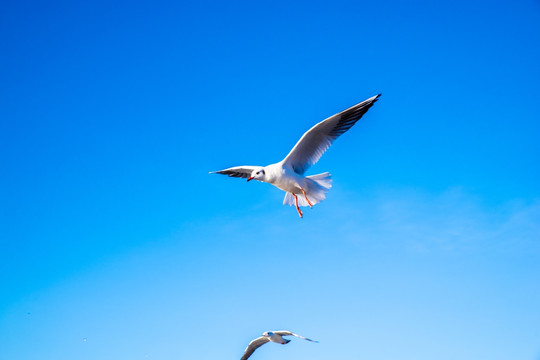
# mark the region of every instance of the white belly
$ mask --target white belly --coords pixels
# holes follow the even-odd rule
[[[273,334],[273,335],[269,337],[270,341],[277,343],[282,344],[286,343],[284,339],[283,339],[281,335]]]
[[[297,194],[301,194],[301,188],[305,188],[306,179],[302,176],[294,172],[294,171],[282,168],[279,168],[279,173],[273,174],[271,175],[276,175],[270,178],[268,182],[282,190],[286,192]]]

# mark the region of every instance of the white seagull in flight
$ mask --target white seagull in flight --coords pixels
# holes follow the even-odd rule
[[[318,341],[307,338],[291,332],[284,330],[279,331],[272,331],[264,332],[261,337],[257,338],[250,342],[245,350],[241,360],[247,360],[253,353],[257,348],[268,342],[273,342],[281,344],[288,344],[291,340],[284,339],[282,336],[294,336],[310,341],[314,342],[318,342]]]
[[[326,198],[326,194],[332,185],[331,175],[327,172],[310,176],[303,175],[307,169],[316,163],[323,154],[337,138],[351,128],[369,109],[378,99],[381,93],[355,105],[318,123],[303,135],[286,157],[280,162],[266,166],[241,166],[233,167],[211,173],[223,174],[228,176],[246,178],[248,182],[253,179],[271,184],[286,192],[283,204],[292,206],[294,202],[300,218],[304,215],[298,206],[313,206]]]

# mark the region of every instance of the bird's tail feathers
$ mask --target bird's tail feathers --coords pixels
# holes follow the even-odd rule
[[[321,186],[327,189],[327,190],[331,188],[332,186],[332,182],[331,175],[328,171],[324,173],[318,174],[310,176],[307,176],[307,178],[312,180],[319,184]]]
[[[292,194],[288,192],[285,195],[283,203],[285,205],[294,206],[295,204],[295,200],[293,194]],[[301,206],[307,206],[309,205],[305,199],[303,199],[303,196],[298,196],[298,205]]]
[[[308,180],[306,184],[306,188],[304,189],[309,200],[312,204],[316,204],[322,201],[326,198],[326,194],[332,186],[331,174],[327,172],[306,177]],[[294,195],[290,193],[286,193],[283,203],[284,205],[295,206],[295,200]],[[297,194],[298,201],[298,205],[304,207],[309,206],[309,204],[302,193]]]

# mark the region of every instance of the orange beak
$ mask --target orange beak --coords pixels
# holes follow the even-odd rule
[[[252,177],[249,177],[247,180],[248,183],[250,181],[255,178]]]

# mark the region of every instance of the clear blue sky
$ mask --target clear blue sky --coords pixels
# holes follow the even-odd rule
[[[2,360],[239,359],[248,342],[266,330],[287,329],[321,341],[317,344],[297,340],[285,346],[270,344],[253,354],[253,360],[290,359],[465,360],[540,359],[540,3],[536,1],[310,1],[78,2],[3,1],[0,13],[0,354]],[[299,219],[294,209],[281,205],[283,193],[270,185],[211,175],[207,172],[243,164],[264,165],[280,160],[307,129],[317,122],[377,93],[384,94],[366,116],[332,146],[310,173],[331,172],[335,183],[326,200]]]

